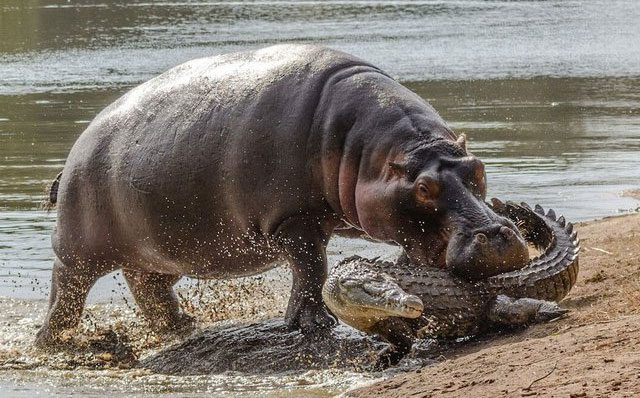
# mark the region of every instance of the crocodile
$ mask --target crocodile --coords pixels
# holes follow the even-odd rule
[[[468,281],[442,269],[412,265],[405,253],[395,262],[351,256],[334,266],[323,288],[323,299],[330,310],[343,322],[359,330],[379,336],[394,346],[385,357],[392,365],[409,352],[416,338],[445,338],[452,339],[480,334],[497,327],[514,327],[550,320],[563,315],[566,311],[557,305],[569,292],[575,283],[579,268],[578,254],[580,249],[577,234],[563,216],[557,217],[552,208],[546,212],[537,204],[533,210],[525,203],[519,204],[492,199],[490,206],[496,213],[508,217],[517,225],[525,239],[541,253],[520,269],[496,275],[477,281]]]

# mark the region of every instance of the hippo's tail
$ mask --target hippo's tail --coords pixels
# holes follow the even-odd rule
[[[59,184],[62,174],[60,171],[52,183],[49,190],[48,196],[48,200],[45,200],[43,205],[44,209],[49,210],[54,208],[57,202],[57,198],[58,194]]]

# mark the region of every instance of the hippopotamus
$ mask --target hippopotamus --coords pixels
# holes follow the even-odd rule
[[[197,59],[184,63],[130,90],[98,114],[76,141],[50,194],[59,214],[51,242],[55,253],[49,311],[35,343],[45,347],[79,322],[88,291],[98,278],[120,268],[141,311],[158,330],[179,330],[192,327],[193,319],[182,312],[172,286],[183,276],[199,278],[235,278],[260,273],[285,260],[290,264],[294,280],[285,317],[289,327],[308,333],[336,323],[322,302],[321,290],[327,273],[326,246],[334,231],[356,231],[366,237],[402,246],[413,263],[448,268],[474,279],[523,265],[528,260],[527,245],[511,221],[494,213],[485,203],[486,179],[483,163],[467,151],[465,136],[457,136],[427,102],[375,66],[347,53],[313,45],[279,45],[262,49]],[[500,257],[485,259],[468,251],[488,243],[500,248]]]

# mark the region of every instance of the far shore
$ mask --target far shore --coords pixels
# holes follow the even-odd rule
[[[622,196],[624,196],[639,200],[640,200],[640,187],[639,189],[635,189],[624,191],[622,194]]]

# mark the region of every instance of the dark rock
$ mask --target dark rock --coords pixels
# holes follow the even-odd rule
[[[141,366],[159,373],[179,375],[192,375],[215,374],[230,371],[258,374],[269,374],[305,370],[335,368],[363,371],[370,371],[375,369],[379,360],[379,352],[389,345],[341,324],[332,330],[306,336],[296,331],[289,331],[282,320],[269,320],[255,324],[225,327],[213,327],[200,332],[183,342],[168,348],[157,354],[141,361]]]

